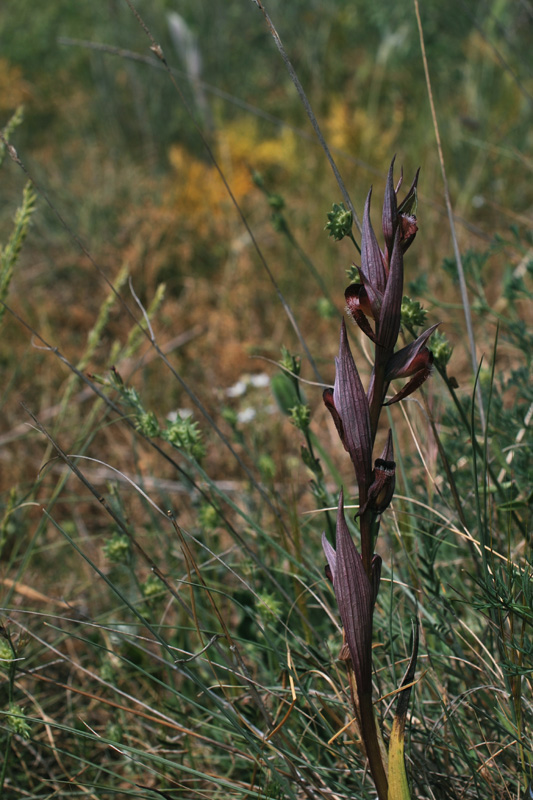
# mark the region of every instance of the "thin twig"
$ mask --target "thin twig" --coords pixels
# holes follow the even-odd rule
[[[417,20],[422,57],[431,112],[443,182],[445,201],[452,239],[455,258],[457,266],[462,302],[469,343],[472,365],[474,374],[478,373],[478,365],[469,299],[461,256],[456,233],[448,183],[443,154],[440,135],[433,96],[425,47],[424,36],[420,13],[418,0],[413,0]],[[486,422],[480,385],[478,381],[476,388],[476,393],[482,430],[485,431]]]
[[[352,201],[321,131],[318,122],[309,102],[308,98],[294,69],[277,31],[265,9],[261,0],[254,0],[264,17],[277,48],[283,60],[313,128],[320,144],[328,160],[342,194],[345,201],[352,214],[352,218],[361,234],[362,226],[353,205]]]

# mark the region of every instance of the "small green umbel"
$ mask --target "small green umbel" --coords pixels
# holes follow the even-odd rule
[[[338,241],[351,234],[353,219],[351,211],[347,210],[343,203],[334,203],[331,211],[327,213],[328,221],[325,228],[334,239]]]

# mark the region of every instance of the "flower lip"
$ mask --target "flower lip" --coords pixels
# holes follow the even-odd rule
[[[345,297],[348,312],[353,315],[356,311],[360,310],[368,317],[372,317],[372,309],[366,288],[362,283],[351,283],[345,291]]]
[[[399,217],[399,225],[401,233],[400,239],[403,252],[405,253],[412,243],[416,235],[418,228],[416,216],[412,215],[401,214]]]
[[[388,381],[398,378],[405,377],[409,377],[419,370],[423,364],[427,364],[430,352],[425,345],[432,334],[441,323],[435,323],[426,330],[415,340],[392,355],[387,364],[386,371],[386,377]]]
[[[392,431],[389,429],[387,440],[381,456],[375,460],[372,485],[369,488],[366,503],[359,509],[358,516],[362,516],[369,508],[374,514],[379,515],[389,506],[394,494],[396,465],[394,458],[392,435]]]
[[[396,464],[394,461],[385,461],[382,459],[377,459],[375,463],[374,480],[369,490],[367,505],[374,513],[379,515],[383,513],[390,504],[394,495]]]
[[[350,284],[345,291],[346,309],[349,314],[354,320],[358,326],[372,341],[376,342],[376,336],[367,318],[373,316],[373,312],[366,288],[362,283],[358,284]]]
[[[389,406],[405,398],[411,394],[425,382],[431,376],[433,361],[433,355],[429,349],[424,347],[417,357],[417,367],[416,371],[408,373],[413,375],[408,383],[396,394],[389,400],[383,404]]]

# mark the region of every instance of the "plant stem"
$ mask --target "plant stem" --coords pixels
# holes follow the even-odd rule
[[[0,797],[3,793],[3,790],[7,773],[7,769],[9,760],[9,756],[11,751],[11,742],[14,734],[9,733],[7,738],[5,747],[3,764],[0,776]]]
[[[426,54],[424,36],[418,0],[414,0],[414,5],[418,28],[422,58],[431,113],[444,188],[445,201],[452,239],[454,254],[458,273],[461,296],[469,344],[471,360],[474,374],[478,373],[478,365],[472,321],[471,309],[462,261],[456,233],[448,183],[439,129],[434,102],[431,82]],[[486,429],[486,422],[481,388],[478,381],[476,388],[476,392],[482,431]]]
[[[373,547],[372,524],[374,516],[375,516],[373,512],[367,509],[360,518],[361,557],[365,571],[371,581],[372,579],[372,567]]]
[[[376,788],[379,800],[387,800],[388,796],[388,781],[383,762],[379,743],[371,693],[365,692],[359,695],[359,708],[361,723],[361,732],[371,772]]]

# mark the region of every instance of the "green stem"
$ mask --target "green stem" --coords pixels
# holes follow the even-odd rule
[[[0,775],[0,796],[2,796],[6,777],[10,751],[11,751],[11,742],[14,734],[9,733],[7,737],[6,743],[3,763]]]

